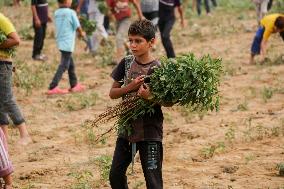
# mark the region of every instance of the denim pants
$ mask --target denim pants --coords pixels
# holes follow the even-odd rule
[[[69,82],[72,89],[77,83],[77,78],[75,72],[75,67],[74,62],[72,56],[72,52],[60,51],[61,53],[61,61],[60,65],[59,65],[51,83],[50,84],[49,88],[50,90],[53,89],[58,86],[60,80],[61,80],[63,73],[67,70],[68,70]]]
[[[261,44],[263,39],[263,35],[265,31],[265,28],[261,27],[259,27],[255,35],[251,48],[251,53],[252,55],[256,55],[260,54],[261,48]]]
[[[139,150],[140,159],[145,179],[147,189],[163,189],[162,171],[163,149],[161,142],[153,141],[143,141],[136,143],[138,152]],[[119,137],[117,140],[114,154],[111,168],[109,177],[110,183],[112,189],[128,189],[126,171],[132,160],[132,152],[131,143],[125,139]]]
[[[35,34],[34,37],[33,50],[32,55],[33,59],[36,55],[40,55],[43,48],[45,36],[46,34],[46,25],[47,25],[46,23],[42,23],[40,27],[35,27],[34,23],[33,26]]]
[[[201,8],[202,0],[197,0],[197,10],[199,16],[201,13]],[[210,11],[209,0],[204,0],[205,5],[206,13],[210,13]]]
[[[168,20],[162,19],[160,18],[158,22],[159,30],[160,30],[162,43],[164,47],[168,58],[173,58],[175,57],[175,53],[174,50],[173,45],[170,38],[170,33],[175,22],[175,18],[167,19]]]
[[[0,62],[0,125],[7,125],[9,124],[8,117],[9,116],[12,121],[14,125],[19,125],[23,123],[25,121],[19,108],[17,105],[13,95],[12,86],[12,71],[13,67],[11,62],[1,61]]]

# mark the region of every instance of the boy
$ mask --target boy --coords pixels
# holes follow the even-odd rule
[[[108,36],[108,34],[103,24],[104,20],[104,16],[99,9],[99,2],[96,0],[90,0],[88,9],[89,19],[92,20],[96,21],[96,31],[90,37],[90,51],[92,55],[96,55],[98,50],[101,38],[101,37],[105,40],[107,40]]]
[[[251,54],[250,63],[252,64],[256,63],[254,61],[254,57],[257,55],[261,54],[262,56],[262,60],[264,60],[266,54],[266,50],[268,41],[269,38],[272,33],[280,33],[281,36],[284,41],[284,15],[282,14],[271,14],[266,16],[261,20],[261,25],[257,31],[254,38],[251,49]]]
[[[65,94],[69,92],[66,90],[58,88],[59,81],[60,81],[64,72],[68,70],[69,81],[71,87],[69,90],[71,92],[80,92],[85,90],[85,86],[82,85],[77,82],[77,77],[75,73],[75,67],[72,56],[72,52],[74,51],[75,45],[76,31],[78,31],[81,37],[85,37],[85,33],[81,30],[80,24],[75,11],[70,9],[72,0],[58,0],[59,5],[59,9],[55,10],[55,17],[56,37],[57,45],[61,53],[61,62],[55,74],[51,83],[50,84],[49,89],[47,93],[48,95],[59,94]]]
[[[123,57],[125,44],[127,32],[127,28],[128,29],[130,24],[131,10],[129,6],[129,2],[132,2],[135,7],[136,10],[140,20],[143,16],[141,11],[140,4],[136,1],[138,0],[107,0],[107,3],[110,8],[112,13],[114,16],[116,20],[116,52],[113,64],[117,64],[119,60]]]
[[[154,107],[155,111],[154,114],[148,114],[131,121],[130,125],[132,129],[132,133],[128,135],[124,133],[119,134],[116,144],[110,174],[110,182],[112,189],[128,189],[126,173],[128,167],[138,150],[146,182],[147,189],[163,189],[162,170],[162,166],[163,152],[162,148],[163,122],[163,115],[161,110],[161,106],[157,104]],[[151,49],[155,41],[155,26],[148,20],[141,20],[133,22],[128,31],[128,35],[130,44],[130,48],[133,54],[122,59],[118,66],[113,71],[111,75],[114,81],[109,93],[110,99],[116,99],[121,97],[126,98],[132,95],[137,95],[147,100],[151,96],[149,87],[144,82],[144,76],[153,73],[153,68],[160,65],[158,61],[154,59],[151,53]]]
[[[0,13],[0,30],[7,36],[7,40],[0,44],[0,125],[7,139],[8,137],[8,128],[7,130],[9,124],[8,117],[9,116],[14,124],[19,130],[20,134],[20,140],[17,142],[22,145],[26,145],[32,142],[27,130],[25,123],[25,121],[19,108],[17,105],[13,95],[12,86],[12,71],[13,67],[12,62],[12,57],[4,51],[4,49],[11,48],[16,46],[20,44],[20,39],[13,25],[7,17]]]
[[[33,47],[32,58],[35,60],[44,61],[48,58],[45,55],[41,54],[42,49],[44,44],[44,38],[45,40],[47,22],[50,21],[51,21],[51,19],[48,13],[48,4],[47,0],[32,0],[31,2],[31,6],[33,18],[33,23],[34,33],[35,31]]]
[[[175,22],[175,12],[174,10],[176,6],[177,8],[180,16],[181,22],[181,26],[184,27],[184,22],[183,13],[180,0],[160,0],[159,3],[159,20],[158,24],[161,35],[161,37],[162,43],[166,51],[167,57],[169,58],[173,58],[175,57],[175,53],[173,47],[170,37],[170,33]]]

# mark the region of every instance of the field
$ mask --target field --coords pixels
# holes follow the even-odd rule
[[[284,178],[279,175],[279,167],[284,165],[284,65],[283,42],[278,35],[272,36],[269,42],[268,59],[264,64],[248,65],[251,41],[257,28],[254,8],[249,0],[236,1],[232,0],[222,0],[220,6],[214,9],[211,17],[204,15],[198,17],[188,8],[186,12],[187,25],[185,29],[180,28],[178,20],[172,33],[172,38],[177,53],[192,52],[198,56],[209,54],[217,58],[222,58],[224,70],[220,87],[221,100],[219,112],[193,112],[181,107],[163,108],[164,114],[164,156],[163,167],[164,189],[239,189],[243,188],[252,189],[284,189]],[[60,56],[55,44],[53,23],[48,24],[48,32],[45,42],[44,53],[50,58],[45,62],[35,62],[31,58],[33,32],[31,28],[32,15],[29,6],[24,3],[21,7],[1,7],[0,11],[11,18],[22,38],[22,42],[19,48],[15,59],[16,71],[14,75],[14,91],[18,102],[26,118],[29,131],[35,142],[25,147],[17,147],[18,131],[10,126],[9,133],[9,152],[15,168],[14,176],[14,187],[21,189],[89,189],[93,188],[104,189],[110,188],[108,181],[108,171],[111,161],[116,138],[114,133],[107,137],[99,144],[94,143],[96,135],[108,128],[110,124],[95,128],[93,132],[85,127],[85,120],[91,119],[119,101],[109,99],[108,94],[112,81],[109,75],[113,67],[108,65],[113,48],[110,43],[102,47],[98,55],[94,57],[84,52],[84,42],[78,40],[76,50],[74,54],[77,73],[82,83],[88,86],[88,90],[83,93],[52,97],[47,97],[45,93],[59,62]],[[130,189],[142,189],[146,188],[138,157],[137,156],[133,175],[129,169],[128,177]],[[153,53],[159,58],[165,54],[159,41],[157,50]],[[60,84],[61,87],[68,87],[67,73]],[[50,5],[52,11],[57,7],[53,0]],[[109,40],[115,41],[112,35]]]

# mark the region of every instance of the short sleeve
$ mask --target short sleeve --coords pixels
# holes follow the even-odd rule
[[[71,15],[72,13],[72,21],[74,30],[75,30],[80,27],[80,23],[78,18],[74,10],[70,10],[72,11]]]
[[[37,4],[37,0],[31,0],[31,5],[36,5]]]
[[[8,18],[3,15],[0,14],[0,30],[4,32],[4,34],[8,36],[10,33],[15,32],[16,32],[15,28],[14,26]]]
[[[124,81],[125,71],[125,59],[126,58],[122,59],[120,63],[115,67],[111,74],[111,77],[116,81],[122,84],[124,83],[123,79]]]
[[[181,1],[179,0],[174,0],[174,6],[176,7],[177,5],[177,7],[181,6]]]

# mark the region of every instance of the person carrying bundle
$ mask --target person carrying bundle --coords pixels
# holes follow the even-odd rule
[[[126,172],[137,151],[139,151],[142,166],[146,183],[147,189],[163,189],[162,171],[163,147],[162,143],[163,127],[163,114],[160,105],[157,104],[153,106],[155,110],[154,114],[147,113],[143,116],[131,121],[132,133],[129,137],[126,131],[120,131],[120,133],[117,140],[110,172],[110,182],[112,189],[128,189],[127,182]],[[137,94],[137,95],[145,99],[149,99],[151,96],[149,88],[144,84],[144,76],[149,75],[154,67],[159,66],[159,62],[155,60],[151,53],[151,49],[155,42],[155,26],[147,19],[133,22],[128,31],[128,35],[130,44],[130,48],[133,54],[122,59],[118,65],[113,71],[111,75],[114,81],[109,93],[110,99],[117,99],[121,97],[128,98]]]

